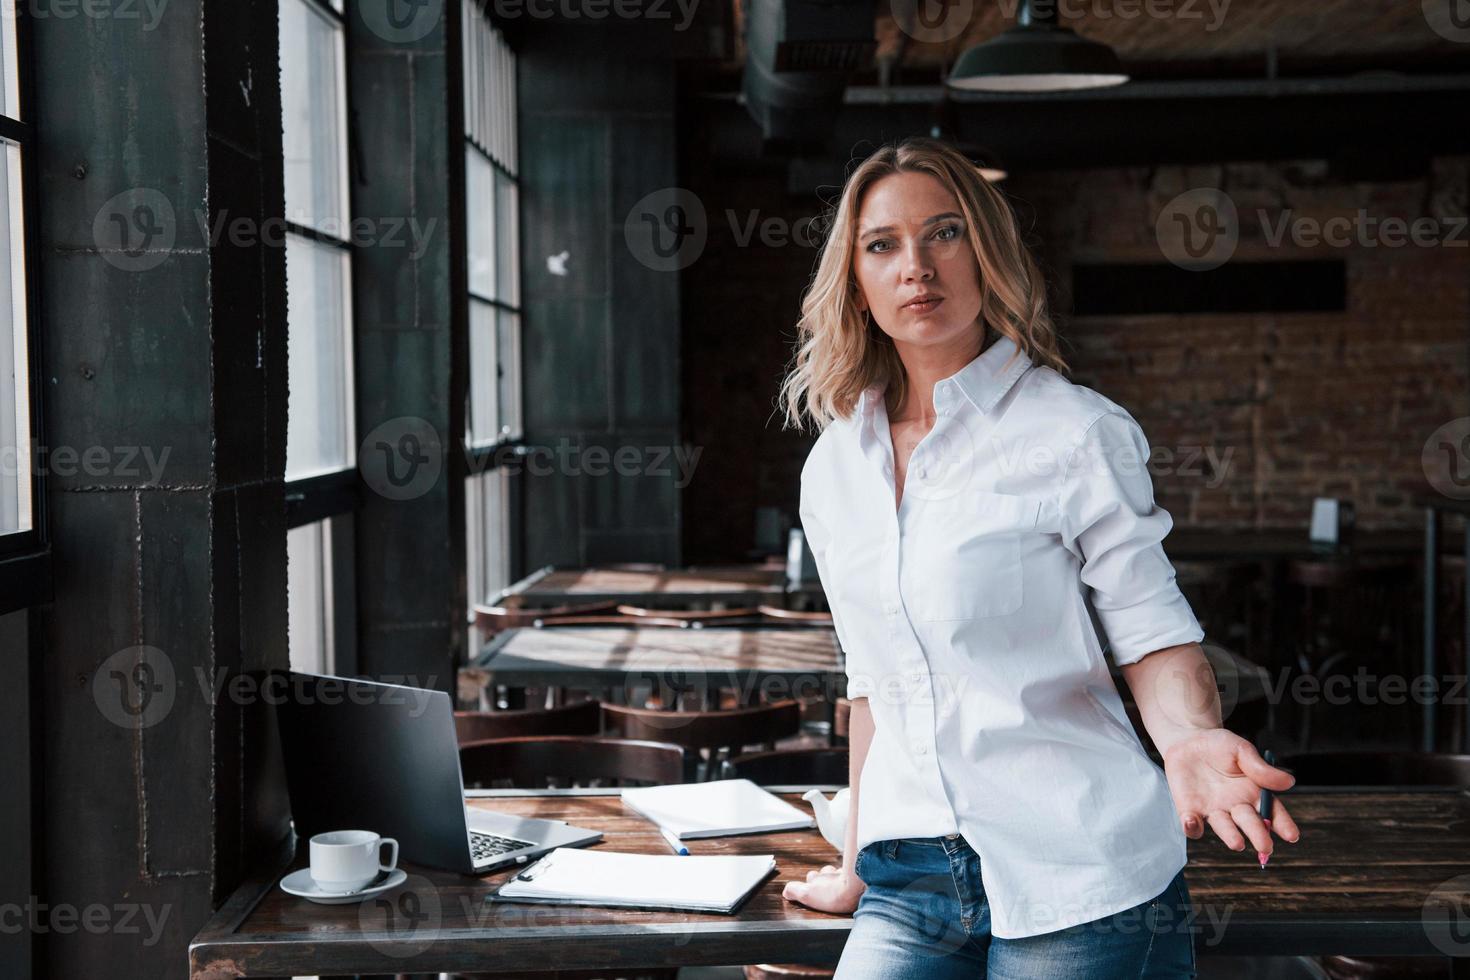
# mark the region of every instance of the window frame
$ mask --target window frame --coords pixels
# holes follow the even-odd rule
[[[30,529],[0,536],[0,615],[48,602],[52,596],[52,571],[48,525],[49,513],[43,460],[44,407],[42,403],[42,360],[39,289],[36,260],[40,253],[39,187],[35,177],[37,166],[37,139],[34,124],[34,83],[30,15],[26,4],[13,4],[14,17],[18,120],[0,113],[0,137],[19,146],[21,219],[24,227],[21,242],[24,275],[19,287],[26,303],[26,321],[23,326],[28,350],[24,374],[28,390],[29,437],[33,451],[30,461]]]
[[[348,431],[349,465],[334,471],[319,472],[285,481],[288,530],[326,518],[355,511],[360,505],[361,497],[358,491],[356,448],[352,445],[359,433],[356,399],[356,329],[352,293],[357,277],[354,246],[350,241],[287,218],[284,222],[286,236],[294,235],[315,244],[339,249],[347,258],[348,280],[344,296],[346,384],[345,415]],[[338,101],[343,172],[340,206],[347,207],[341,226],[350,228],[352,164],[354,160],[350,79],[351,69],[347,39],[348,19],[332,0],[295,0],[334,24],[341,33],[342,64],[340,97]],[[287,332],[289,345],[290,326],[288,317]]]
[[[347,278],[343,299],[346,381],[344,404],[349,462],[344,468],[284,480],[287,533],[313,524],[326,524],[322,531],[326,546],[321,558],[325,584],[321,616],[329,626],[324,635],[332,648],[323,652],[337,674],[356,673],[358,657],[356,629],[357,604],[355,554],[355,521],[362,502],[356,442],[360,434],[357,401],[357,337],[353,290],[357,281],[356,250],[350,241],[286,217],[284,224],[286,233],[316,245],[339,249],[346,258]],[[351,228],[351,188],[356,154],[351,97],[351,48],[348,42],[349,19],[333,0],[298,0],[311,11],[332,22],[341,33],[342,62],[338,106],[340,117],[342,182],[340,206],[348,208],[339,227]],[[287,582],[289,602],[290,572],[288,567]],[[289,345],[290,325],[288,316],[287,333]]]
[[[510,303],[499,297],[488,297],[476,291],[468,274],[469,251],[467,247],[465,259],[467,268],[465,295],[467,323],[471,320],[475,303],[492,308],[496,316],[496,340],[497,362],[500,349],[499,332],[499,316],[507,312],[518,318],[516,362],[516,391],[518,395],[517,424],[508,437],[501,437],[506,426],[498,408],[497,418],[502,428],[493,441],[480,442],[471,440],[470,424],[473,417],[474,381],[470,379],[467,392],[465,444],[475,472],[487,472],[483,464],[501,448],[524,444],[524,399],[522,395],[522,346],[520,342],[524,329],[524,308],[521,303],[520,260],[521,249],[519,211],[517,206],[513,273],[517,303]],[[466,133],[464,140],[466,151],[478,154],[491,167],[496,179],[504,178],[515,188],[518,196],[520,189],[520,178],[499,162],[483,147]],[[497,236],[495,274],[499,293],[499,241]],[[496,221],[501,220],[497,183],[492,190],[496,195]],[[468,226],[468,188],[466,188],[465,211]],[[501,393],[498,378],[495,390],[497,402]]]
[[[511,40],[479,4],[465,2],[459,24],[459,56],[461,64],[461,123],[457,141],[457,165],[462,167],[460,213],[464,214],[463,288],[456,300],[464,333],[464,425],[459,436],[463,449],[465,489],[464,525],[466,586],[474,579],[469,570],[473,562],[484,568],[488,561],[487,537],[482,526],[477,547],[469,545],[471,522],[468,508],[472,500],[484,501],[484,486],[472,494],[467,481],[503,479],[501,510],[509,516],[502,538],[508,578],[513,582],[522,557],[520,529],[512,518],[520,509],[524,473],[512,468],[531,453],[525,437],[523,244],[519,200],[522,185],[518,173],[497,158],[488,143],[493,141],[508,149],[513,165],[518,154],[518,90],[511,100],[509,120],[495,118],[494,107],[482,98],[491,68],[487,55],[476,46],[468,29],[477,17],[497,34],[513,58],[517,53]],[[497,364],[500,356],[500,317],[508,313],[517,317],[515,364],[516,424],[508,436],[503,435],[504,420],[499,406],[496,419],[502,427],[493,441],[476,442],[472,437],[474,380],[470,375],[470,348],[473,311],[476,303],[489,307],[496,317]],[[496,221],[500,219],[499,180],[504,179],[514,187],[518,200],[513,238],[512,287],[515,304],[501,297],[499,227],[494,227],[496,298],[485,296],[473,289],[470,264],[469,154],[477,154],[493,171]],[[468,620],[473,623],[475,606],[488,602],[490,592],[468,595]],[[500,67],[502,81],[508,72],[514,85],[517,61]],[[503,388],[498,376],[492,388],[498,403]]]

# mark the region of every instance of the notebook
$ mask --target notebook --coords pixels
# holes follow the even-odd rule
[[[728,779],[709,782],[665,785],[622,789],[622,798],[626,805],[682,840],[813,827],[813,817],[746,779]]]
[[[733,913],[759,884],[776,869],[773,854],[696,856],[652,855],[563,847],[554,849],[488,896],[489,900]]]

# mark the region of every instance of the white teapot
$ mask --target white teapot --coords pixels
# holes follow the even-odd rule
[[[845,787],[837,792],[830,802],[817,788],[808,791],[801,797],[812,805],[818,828],[826,840],[841,853],[844,849],[846,830],[850,806],[850,788]]]

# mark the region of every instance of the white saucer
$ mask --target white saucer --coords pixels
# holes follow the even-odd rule
[[[323,891],[312,878],[309,868],[302,868],[284,877],[280,883],[281,888],[289,894],[322,904],[351,904],[401,885],[406,881],[407,873],[401,869],[393,870],[382,883],[358,891],[345,893]]]

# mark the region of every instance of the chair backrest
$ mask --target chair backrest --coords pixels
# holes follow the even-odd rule
[[[694,750],[728,748],[735,752],[747,745],[763,744],[773,746],[777,739],[798,733],[800,728],[800,703],[793,698],[767,704],[720,711],[672,711],[603,704],[604,731],[621,737],[671,742]]]
[[[790,610],[768,605],[761,605],[756,608],[762,616],[779,621],[807,623],[822,625],[832,625],[834,616],[829,612],[807,611]]]
[[[531,626],[535,621],[546,617],[579,616],[610,612],[615,606],[615,602],[605,601],[540,608],[532,608],[476,605],[474,609],[475,626],[484,635],[488,636],[507,629]]]
[[[1291,643],[1317,668],[1335,654],[1353,655],[1355,660],[1370,653],[1385,666],[1408,654],[1408,621],[1414,568],[1408,561],[1294,560],[1287,565],[1287,581],[1300,589],[1301,603],[1291,610],[1288,619],[1294,634]]]
[[[1470,787],[1470,755],[1383,751],[1335,751],[1331,752],[1309,752],[1283,756],[1277,766],[1290,770],[1296,777],[1298,786],[1449,786]]]
[[[492,739],[460,745],[460,766],[466,786],[508,781],[513,787],[542,788],[565,781],[583,786],[595,780],[607,784],[666,784],[692,781],[692,768],[686,764],[686,752],[678,745],[655,741],[579,736],[547,736]]]
[[[491,711],[455,711],[456,732],[459,744],[490,739],[554,735],[596,735],[600,733],[601,721],[601,706],[599,701],[585,699],[568,705],[547,709]]]
[[[540,615],[531,620],[529,625],[536,628],[563,626],[622,626],[643,628],[648,627],[663,627],[684,628],[689,625],[689,621],[670,617],[658,616],[635,617],[613,613],[565,616],[561,615]]]
[[[746,754],[725,760],[723,774],[725,778],[745,778],[760,785],[820,784],[849,785],[849,752],[846,747],[781,750]]]
[[[1406,574],[1413,570],[1405,561],[1358,561],[1314,559],[1293,559],[1287,564],[1287,579],[1292,584],[1310,587],[1343,589],[1354,588],[1375,588],[1390,587],[1401,582]]]
[[[626,616],[648,619],[673,619],[691,622],[719,623],[728,620],[746,619],[758,615],[755,607],[746,607],[712,610],[674,610],[658,609],[627,604],[621,604],[616,607],[617,613]]]

